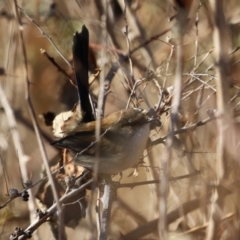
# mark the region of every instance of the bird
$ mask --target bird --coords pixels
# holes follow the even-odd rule
[[[81,33],[76,32],[73,39],[73,62],[78,90],[79,101],[75,105],[71,111],[63,112],[56,116],[53,122],[53,132],[54,136],[60,139],[51,144],[57,147],[67,149],[72,158],[74,163],[90,170],[94,170],[95,163],[98,159],[98,173],[101,174],[115,175],[137,164],[146,146],[149,136],[151,123],[154,119],[153,115],[148,111],[137,108],[130,108],[117,111],[106,117],[100,119],[100,140],[97,144],[96,135],[96,123],[94,109],[89,92],[88,65],[88,58],[89,36],[88,29],[83,25]]]
[[[72,110],[60,113],[54,118],[52,126],[53,126],[53,135],[58,138],[67,136],[67,135],[72,133],[79,123],[95,121],[95,117],[93,103],[91,97],[89,93],[89,79],[88,75],[89,65],[89,57],[88,59],[89,51],[89,32],[86,26],[83,24],[81,32],[76,32],[73,37],[73,44],[72,48],[73,58],[73,64],[78,93],[78,97],[79,101],[75,104]]]
[[[52,145],[61,148],[67,148],[70,154],[73,158],[74,163],[90,170],[94,170],[95,163],[98,159],[98,173],[100,174],[115,175],[137,164],[146,146],[150,132],[150,125],[154,118],[148,116],[148,111],[137,108],[130,108],[128,109],[124,109],[111,114],[108,116],[101,119],[101,126],[100,141],[98,147],[98,157],[96,157],[96,149],[97,143],[95,133],[96,125],[96,121],[93,121],[79,124],[72,133],[52,143]]]
[[[78,109],[82,110],[81,111],[81,121],[84,122],[89,122],[95,120],[94,112],[93,111],[94,109],[92,101],[91,96],[89,93],[89,79],[88,75],[89,67],[89,32],[85,25],[82,26],[82,30],[80,33],[76,32],[73,38],[73,45],[72,49],[73,57],[73,63],[76,79],[78,92],[79,102]]]

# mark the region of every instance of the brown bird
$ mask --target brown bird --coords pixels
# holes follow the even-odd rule
[[[75,105],[72,110],[58,114],[53,121],[53,132],[54,136],[59,138],[64,137],[73,132],[77,128],[79,124],[93,121],[95,120],[94,113],[94,109],[89,92],[89,76],[88,78],[89,62],[88,58],[89,52],[89,31],[84,24],[80,33],[78,32],[75,33],[73,39],[73,44],[72,48],[73,56],[73,62],[76,81],[77,85],[78,95],[79,101]]]
[[[135,109],[129,109],[121,110],[106,117],[101,120],[101,134],[99,146],[99,165],[98,172],[102,174],[116,174],[136,164],[144,151],[149,136],[150,128],[150,122],[154,120],[148,116],[146,111]],[[82,123],[75,129],[73,133],[59,140],[52,143],[52,145],[62,148],[67,148],[72,156],[75,163],[88,169],[93,170],[96,159],[96,141],[95,134],[96,120],[88,123]]]
[[[74,35],[73,44],[73,53],[74,67],[76,76],[76,80],[78,88],[79,101],[71,111],[65,112],[58,115],[53,122],[53,132],[55,137],[63,138],[51,144],[61,148],[66,148],[73,158],[73,160],[76,164],[91,170],[93,170],[97,159],[96,154],[96,139],[95,134],[96,122],[94,119],[93,107],[89,94],[88,71],[88,54],[89,34],[87,29],[84,25],[81,32]],[[139,109],[125,109],[112,114],[102,119],[101,120],[101,136],[99,144],[99,150],[98,155],[99,165],[98,172],[102,174],[116,174],[132,166],[138,162],[145,148],[149,136],[150,128],[150,122],[155,119],[149,117],[147,112]]]

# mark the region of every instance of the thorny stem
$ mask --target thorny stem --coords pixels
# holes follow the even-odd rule
[[[52,216],[57,209],[57,203],[54,203],[45,213],[45,215],[40,219],[38,219],[25,229],[25,234],[27,231],[31,231],[29,232],[32,233],[37,229],[45,222]],[[86,189],[86,187],[93,183],[93,179],[91,179],[86,183],[84,184],[79,188],[75,190],[70,192],[59,199],[59,202],[62,203],[66,202],[74,196],[76,196],[80,192],[85,189]],[[27,239],[25,235],[23,235],[18,237],[18,240],[25,240]]]
[[[17,7],[18,8],[22,11],[22,9],[18,6],[17,1],[18,0],[14,0],[14,3],[18,21],[22,46],[23,55],[24,59],[25,72],[26,76],[25,87],[25,97],[28,104],[28,108],[32,121],[33,125],[36,135],[40,150],[42,157],[51,186],[51,187],[53,193],[54,199],[57,205],[59,224],[59,240],[64,239],[64,230],[62,212],[61,206],[59,201],[57,192],[53,178],[48,163],[47,155],[39,129],[36,119],[36,116],[29,93],[30,89],[30,83],[28,74],[27,61],[27,55],[25,46],[24,41],[23,32],[23,28],[21,20],[18,11]]]

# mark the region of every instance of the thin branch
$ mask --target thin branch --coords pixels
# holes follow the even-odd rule
[[[199,81],[204,85],[205,85],[211,89],[215,92],[217,92],[217,90],[212,86],[203,80],[202,80],[197,76],[193,74],[189,73],[191,74],[185,74],[191,76],[193,76],[191,77]]]
[[[134,187],[146,185],[153,184],[159,184],[162,182],[159,179],[157,180],[153,180],[138,182],[130,183],[118,184],[117,186],[118,190],[120,188],[129,188],[133,189]],[[193,173],[192,173],[176,177],[170,177],[169,176],[168,181],[176,181],[192,177],[197,175],[201,173],[199,172],[195,172]]]
[[[213,40],[215,49],[215,65],[217,82],[217,111],[223,116],[217,120],[218,131],[216,155],[216,166],[215,164],[216,172],[216,184],[218,185],[224,176],[226,169],[225,157],[224,153],[229,144],[225,141],[226,126],[229,125],[228,131],[232,131],[231,124],[231,114],[229,110],[228,104],[229,98],[229,83],[228,78],[229,74],[228,53],[229,42],[227,28],[227,24],[225,20],[223,8],[223,2],[218,0],[211,0],[210,3],[212,9],[214,22],[213,36]],[[209,225],[207,229],[206,238],[207,240],[216,239],[219,221],[219,218],[217,212],[217,201],[219,197],[217,189],[215,189],[212,194],[210,208],[209,221]]]
[[[120,67],[122,62],[128,61],[127,60],[128,58],[127,53],[123,54],[121,54],[118,50],[117,52],[120,57],[119,56],[118,62],[113,63],[107,74],[105,78],[105,83],[108,87],[109,86],[113,78]],[[162,32],[153,36],[147,40],[143,43],[139,45],[130,51],[130,55],[137,51],[146,45],[147,45],[152,42],[159,39],[162,36],[171,30],[170,27]],[[139,67],[138,68],[143,70],[142,64],[141,66],[139,63],[139,61],[135,60],[132,56],[132,60],[135,67]]]
[[[145,80],[142,79],[140,79],[136,81],[135,82],[132,88],[129,96],[128,99],[126,106],[126,110],[129,106],[130,104],[130,100],[131,101],[133,96],[135,93],[135,91],[137,87],[138,86]]]
[[[139,226],[135,228],[135,229],[123,236],[122,236],[121,240],[125,240],[140,239],[147,235],[148,234],[157,230],[159,220],[158,218],[148,222],[148,223],[143,226]],[[182,204],[181,207],[182,208],[185,215],[199,208],[200,201],[206,198],[206,195],[203,197],[188,201],[188,202]],[[179,209],[179,207],[176,208],[176,209],[168,213],[166,217],[167,220],[166,225],[168,225],[170,224],[180,217],[181,217]]]
[[[43,31],[39,25],[24,11],[26,10],[24,10],[19,6],[17,4],[17,8],[21,11],[22,11],[25,16],[36,26],[42,35],[46,37],[53,46],[58,53],[62,58],[69,66],[69,67],[73,68],[72,67],[70,63],[62,53],[55,43],[53,41],[51,37]]]
[[[132,36],[132,40],[139,42],[140,39],[143,40],[147,39],[146,38],[146,34],[142,26],[141,21],[139,21],[139,19],[136,13],[136,12],[133,11],[131,5],[129,1],[121,0],[117,0],[119,4],[121,7],[122,11],[126,13],[125,15],[128,20],[128,27],[129,25],[131,30]],[[154,68],[157,67],[154,65],[156,65],[151,49],[146,45],[141,50],[144,62],[145,62],[145,65],[147,65],[151,62],[153,62]]]
[[[209,117],[203,120],[198,121],[197,123],[191,124],[175,131],[174,130],[173,135],[175,135],[186,132],[187,131],[193,130],[200,126],[202,126],[208,123],[209,122],[210,122],[217,119],[217,116],[213,116]],[[167,135],[161,138],[155,140],[151,142],[151,146],[158,145],[156,144],[164,143],[165,145],[165,141],[169,135],[168,133]]]
[[[68,75],[64,69],[60,67],[58,63],[56,63],[55,59],[49,55],[46,51],[47,50],[41,49],[40,50],[41,54],[47,58],[57,69],[60,72],[66,77],[67,77],[69,81],[71,84],[72,85],[75,87],[77,87],[75,83],[74,85],[74,80]]]
[[[173,144],[174,130],[177,125],[178,119],[178,112],[180,105],[181,100],[182,82],[183,54],[182,50],[183,40],[183,35],[185,27],[183,21],[179,21],[177,24],[177,34],[176,57],[176,69],[174,81],[173,86],[173,91],[174,91],[171,110],[171,119],[170,123],[169,134],[166,140],[166,148],[161,158],[161,164],[162,172],[160,176],[161,184],[159,188],[159,216],[161,216],[158,221],[159,231],[159,235],[160,239],[166,239],[167,206],[167,202],[168,186],[169,182],[168,181],[169,161],[171,158]],[[179,18],[183,18],[181,16]]]
[[[199,4],[196,14],[196,18],[195,22],[196,32],[195,44],[195,48],[194,63],[194,71],[196,68],[197,62],[198,50],[199,34],[198,26],[199,22],[199,11],[202,5],[200,0],[199,2]]]
[[[8,120],[8,122],[12,136],[15,149],[16,152],[19,158],[19,163],[21,174],[23,181],[25,181],[29,179],[28,174],[26,163],[27,156],[24,153],[21,141],[21,138],[18,129],[15,117],[12,109],[4,92],[0,83],[0,101],[5,111],[6,116]],[[30,201],[28,201],[28,206],[30,213],[30,218],[32,222],[34,219],[35,204],[32,192],[30,189],[29,193],[30,197]],[[6,203],[1,206],[0,207],[1,208],[6,206],[11,200],[10,198]]]
[[[105,91],[104,80],[106,79],[104,78],[105,72],[105,64],[106,54],[104,50],[102,49],[100,58],[102,59],[100,69],[101,67],[102,71],[100,74],[100,88],[97,105],[96,118],[96,126],[95,130],[96,146],[95,148],[96,152],[95,157],[96,159],[93,170],[94,174],[94,186],[93,188],[94,190],[97,183],[97,180],[99,168],[100,147],[101,135],[101,118],[103,114],[104,107],[104,103],[105,97],[104,99]],[[107,32],[106,28],[107,24],[107,20],[108,2],[104,0],[103,9],[103,10],[101,18],[101,23],[102,31],[101,40],[104,44],[105,43],[107,38]],[[94,228],[93,227],[93,219],[91,211],[89,207],[90,221],[92,233],[91,235],[94,240],[95,238],[93,232]],[[102,234],[103,230],[106,234],[107,230],[107,226],[105,224],[106,229],[101,226],[100,227],[100,233],[96,234],[101,238]],[[93,191],[91,195],[90,202],[90,206],[92,206],[94,202],[93,199],[93,195],[94,197]],[[107,216],[103,215],[105,216],[102,216],[102,221],[104,221],[103,219]],[[111,213],[111,209],[107,209],[110,211]]]
[[[170,65],[170,61],[171,61],[174,50],[174,45],[169,45],[171,46],[171,50],[169,56],[167,60],[165,71],[165,75],[162,88],[165,89],[167,81],[169,67]],[[160,109],[163,98],[163,90],[161,93],[161,96],[158,103],[157,104],[156,111],[158,111]]]
[[[26,233],[30,232],[31,234],[50,218],[54,213],[57,209],[57,203],[55,203],[45,212],[43,217],[34,221],[31,225],[26,228],[24,232]],[[93,183],[93,179],[90,179],[88,182],[82,185],[77,189],[70,192],[59,199],[59,202],[62,203],[68,202],[68,200],[73,199],[71,198],[77,195],[82,191],[86,189],[86,187]],[[27,235],[23,235],[18,237],[18,240],[25,240],[29,239],[25,236]]]
[[[176,239],[174,238],[178,239],[182,237],[182,236],[186,236],[187,235],[196,233],[206,230],[207,226],[208,228],[209,223],[208,222],[206,223],[201,226],[194,227],[182,233],[178,234],[175,236],[169,239]],[[227,214],[221,219],[222,222],[228,220],[232,219],[236,213],[235,212],[231,212]]]
[[[97,198],[98,200],[96,204],[96,224],[98,236],[98,240],[100,237],[101,230],[100,229],[101,225],[101,221],[100,206],[100,190],[98,187]]]
[[[104,187],[104,193],[101,199],[103,204],[102,216],[101,223],[101,229],[100,236],[99,240],[104,240],[108,239],[108,229],[109,227],[111,214],[112,204],[116,195],[116,189],[111,179],[111,176],[110,176],[107,181]]]
[[[167,29],[158,34],[154,35],[147,40],[143,43],[136,47],[131,50],[130,53],[131,55],[135,52],[139,50],[141,48],[147,45],[152,42],[157,40],[162,36],[166,34],[167,32],[171,31],[171,28],[167,28]]]
[[[128,56],[129,64],[130,72],[131,82],[130,80],[131,85],[129,86],[132,86],[134,82],[134,78],[133,67],[131,56],[130,45],[130,41],[128,35],[129,32],[128,27],[127,17],[126,10],[127,9],[126,2],[127,1],[123,0],[124,4],[124,11],[123,9],[124,16],[125,26],[125,30],[124,35],[125,33],[126,39],[128,52]]]
[[[203,62],[204,64],[205,59],[213,52],[214,48],[211,48],[202,59],[194,68],[191,72],[190,74],[194,74],[197,68],[198,69],[201,65]],[[195,79],[191,81],[192,77],[191,77],[187,79],[183,84],[182,90],[184,90],[188,87],[193,84]]]
[[[214,17],[214,25],[215,23],[214,30],[213,39],[215,48],[216,66],[215,65],[216,72],[217,82],[216,80],[217,86],[217,109],[221,115],[222,113],[224,118],[221,118],[217,121],[219,134],[218,136],[217,155],[217,165],[218,171],[217,169],[218,181],[222,178],[224,174],[224,152],[225,144],[224,137],[225,133],[226,125],[230,124],[231,114],[229,110],[228,102],[230,98],[229,97],[229,76],[228,51],[229,41],[228,39],[227,24],[225,20],[223,9],[223,5],[222,1],[214,0],[210,1]]]
[[[21,19],[18,12],[18,8],[22,10],[18,5],[16,0],[14,0],[14,3],[18,21],[19,25],[19,29],[21,41],[22,50],[23,54],[25,71],[26,76],[25,83],[25,97],[28,104],[28,108],[32,121],[36,135],[41,154],[46,170],[51,186],[52,191],[53,193],[54,199],[57,205],[58,214],[59,222],[59,240],[63,239],[64,235],[64,230],[62,213],[61,206],[59,201],[57,192],[55,184],[48,163],[46,152],[38,125],[36,120],[36,116],[29,93],[30,89],[30,83],[28,73],[28,68],[27,57],[26,48],[24,40],[23,33],[24,28],[23,28]]]

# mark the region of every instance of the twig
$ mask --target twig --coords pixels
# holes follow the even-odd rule
[[[95,3],[100,15],[101,16],[105,15],[106,17],[106,29],[111,40],[115,48],[120,49],[120,45],[121,46],[116,36],[114,29],[115,25],[114,21],[114,17],[115,17],[111,11],[114,11],[111,8],[111,3],[107,10],[105,10],[105,5],[104,7],[105,1],[103,1],[95,0]],[[101,26],[101,22],[99,25]]]
[[[240,49],[240,46],[237,46],[236,48],[232,50],[229,54],[232,54],[236,52]]]
[[[156,231],[158,224],[159,220],[158,218],[148,222],[148,223],[143,226],[140,226],[128,233],[121,238],[121,240],[125,240],[140,239],[152,232]],[[183,209],[185,215],[199,208],[199,206],[201,199],[205,199],[206,197],[206,195],[202,197],[192,200],[189,201],[183,204],[182,204],[181,208]],[[168,225],[170,224],[180,217],[181,217],[179,210],[179,207],[174,210],[168,213],[166,217],[167,220],[166,225]]]
[[[26,156],[24,153],[19,132],[17,126],[16,120],[12,109],[4,92],[0,83],[0,101],[5,111],[6,116],[8,120],[8,122],[12,136],[15,149],[16,152],[19,158],[19,163],[21,174],[23,181],[25,181],[29,179],[28,174],[26,163]],[[33,197],[32,191],[30,189],[29,193],[30,197],[30,201],[28,201],[28,206],[30,213],[30,215],[31,223],[34,219],[35,203]],[[9,199],[6,203],[0,206],[0,208],[2,208],[6,206],[12,199]]]
[[[191,124],[175,131],[173,132],[173,136],[174,135],[186,132],[186,131],[193,130],[198,127],[201,126],[202,126],[214,120],[216,120],[217,116],[212,116],[214,117],[209,117],[203,120],[198,121],[197,123]],[[165,141],[169,135],[168,133],[167,135],[161,138],[155,140],[151,142],[151,146],[158,145],[156,144],[164,143],[165,145]]]
[[[117,53],[120,55],[118,62],[113,63],[107,74],[105,78],[105,83],[108,87],[109,86],[113,78],[120,67],[121,63],[126,61],[128,59],[127,54],[120,54],[120,52]],[[130,55],[131,55],[138,50],[146,45],[147,45],[153,41],[156,40],[171,30],[170,27],[162,32],[153,36],[147,40],[143,43],[139,45],[130,51]],[[132,60],[134,65],[135,66],[140,68],[141,66],[137,60],[136,62],[132,56]]]
[[[127,46],[128,52],[128,56],[130,71],[130,75],[131,79],[130,84],[131,88],[133,86],[134,80],[133,68],[131,56],[130,45],[130,41],[128,35],[128,25],[126,12],[126,8],[127,8],[125,0],[123,0],[124,4],[124,9],[123,11],[124,15],[125,27],[125,31],[124,33],[126,37]]]
[[[198,69],[208,56],[213,52],[214,48],[211,48],[206,54],[203,58],[194,68],[191,72],[190,74],[195,74],[193,73],[197,70],[195,69]],[[195,80],[193,80],[189,82],[187,82],[193,78],[191,77],[189,78],[183,83],[182,90],[184,90],[191,85],[194,81]],[[187,84],[186,85],[186,86],[183,85]]]
[[[225,142],[225,136],[226,126],[229,125],[228,131],[232,131],[231,124],[231,114],[229,110],[228,104],[229,98],[229,85],[228,76],[229,72],[228,57],[228,50],[229,44],[227,28],[227,24],[225,20],[222,1],[215,0],[211,0],[210,3],[212,9],[214,21],[213,38],[215,49],[215,65],[217,81],[217,100],[216,98],[218,112],[223,116],[217,120],[218,131],[216,157],[216,185],[218,185],[223,178],[225,173],[225,165],[226,167],[224,152],[225,154],[225,148],[228,148],[229,143]],[[220,196],[216,188],[212,194],[210,207],[209,220],[209,224],[207,230],[206,236],[206,240],[216,239],[219,222],[219,217],[217,211],[217,201]]]
[[[177,125],[178,119],[178,112],[180,104],[181,98],[182,73],[183,63],[182,58],[182,54],[183,34],[185,26],[182,21],[181,22],[179,18],[179,21],[176,26],[178,31],[177,34],[176,58],[176,69],[174,82],[173,87],[174,91],[172,103],[171,114],[171,118],[170,125],[169,134],[166,140],[166,148],[161,159],[161,163],[162,173],[160,176],[161,184],[159,188],[159,216],[161,216],[158,223],[159,229],[159,235],[160,239],[166,239],[166,232],[167,210],[167,203],[168,183],[169,185],[168,178],[168,173],[169,161],[171,157],[172,149],[173,144],[174,130]],[[182,18],[182,16],[179,17]]]
[[[104,105],[104,100],[105,90],[104,86],[105,64],[105,60],[106,56],[105,55],[105,51],[102,49],[100,58],[102,59],[100,69],[101,67],[102,71],[100,74],[100,89],[98,99],[96,115],[96,127],[95,132],[96,144],[96,148],[95,146],[96,153],[95,155],[96,159],[93,170],[94,170],[94,184],[93,189],[96,189],[95,188],[97,181],[99,165],[99,159],[100,155],[99,153],[100,149],[101,133],[101,117],[103,113]],[[105,3],[103,7],[103,12],[101,18],[102,35],[101,38],[104,44],[107,38],[107,30],[106,32],[107,19],[106,14],[108,10],[108,3],[106,0]],[[91,211],[89,207],[90,221],[92,232],[92,238],[95,239],[94,235],[93,234],[93,219]],[[92,206],[93,202],[93,192],[92,192],[90,200],[90,206]],[[101,237],[102,231],[104,231],[101,225],[100,227],[100,233],[96,234]],[[106,215],[102,216],[102,221],[104,221],[104,216]],[[111,211],[111,208],[107,210]],[[107,229],[105,229],[105,232],[107,232]],[[106,227],[108,226],[103,226]]]
[[[172,57],[174,50],[174,45],[169,45],[171,46],[171,50],[169,56],[167,60],[167,62],[165,70],[165,75],[162,88],[165,89],[168,75],[168,71],[171,59],[172,59]],[[158,111],[160,109],[163,98],[163,90],[161,93],[161,96],[158,103],[157,104],[156,111]]]
[[[55,49],[66,63],[72,68],[72,67],[69,61],[66,59],[57,46],[53,41],[51,37],[43,31],[39,25],[24,11],[26,10],[24,10],[19,6],[17,4],[17,8],[21,11],[22,11],[25,16],[36,26],[42,35],[46,37],[53,46]]]
[[[158,34],[154,35],[147,40],[143,43],[136,47],[131,50],[130,53],[131,55],[138,50],[143,47],[147,45],[153,41],[157,40],[162,36],[164,35],[171,30],[171,28],[167,28],[167,29]]]
[[[134,187],[146,185],[153,184],[159,184],[162,182],[159,179],[157,180],[151,180],[139,182],[130,183],[118,184],[117,186],[118,190],[120,188],[129,188],[133,189]],[[183,179],[192,177],[197,175],[201,173],[199,172],[195,172],[193,173],[192,173],[176,177],[170,177],[169,176],[168,181],[176,181],[181,180]]]
[[[97,198],[98,200],[96,204],[96,224],[97,228],[98,238],[99,240],[101,231],[100,229],[101,225],[101,221],[100,208],[100,190],[98,187]]]
[[[199,38],[198,34],[198,30],[199,18],[199,11],[201,7],[202,3],[201,5],[201,1],[199,1],[199,5],[196,13],[196,18],[195,22],[196,32],[195,44],[195,48],[194,63],[194,71],[196,68],[197,63],[198,49],[198,39],[199,41],[198,36]]]
[[[105,90],[104,86],[105,62],[104,60],[106,57],[105,53],[102,49],[101,54],[102,64],[101,69],[103,69],[100,76],[100,90],[98,98],[98,109],[97,113],[96,130],[95,134],[97,142],[96,149],[96,162],[94,166],[95,179],[94,179],[96,183],[97,178],[99,162],[99,156],[101,136],[101,110],[104,109],[104,96]],[[100,240],[106,240],[108,237],[108,230],[110,221],[110,217],[112,204],[113,199],[111,182],[111,176],[109,176],[107,182],[104,187],[104,194],[102,198],[103,207],[101,221],[100,229],[100,233],[98,235]],[[109,6],[107,1],[105,2],[104,11],[102,17],[102,41],[105,42],[107,38],[106,23],[107,25],[106,14],[108,11]]]
[[[183,208],[182,209],[185,215],[199,208],[199,204],[200,205],[202,201],[206,201],[206,197],[208,199],[211,192],[211,190],[204,194],[200,197],[192,200],[190,200],[184,203],[183,204],[167,214],[167,222],[166,224],[168,225],[175,221],[179,218],[181,217],[181,212],[180,214],[179,208]],[[139,226],[135,229],[125,235],[121,237],[121,240],[125,240],[140,239],[147,235],[148,234],[153,232],[157,230],[158,223],[159,219],[158,218],[149,222],[143,226]],[[225,191],[224,195],[221,197],[226,197],[230,192]],[[221,185],[217,187],[219,188],[219,189],[223,187]],[[228,185],[231,186],[231,184]]]
[[[229,110],[228,104],[229,98],[229,77],[228,53],[228,49],[229,43],[227,35],[227,24],[225,20],[222,1],[212,0],[210,1],[214,16],[214,25],[215,23],[214,30],[213,39],[215,48],[216,66],[215,65],[217,81],[216,79],[217,87],[217,109],[220,114],[224,114],[222,118],[218,119],[217,123],[218,125],[218,134],[217,155],[216,160],[217,158],[217,170],[218,180],[219,182],[224,175],[224,152],[225,144],[224,137],[225,133],[224,133],[226,125],[230,124],[231,114]]]
[[[75,83],[74,85],[74,80],[68,75],[64,69],[60,67],[58,63],[56,63],[55,59],[49,55],[46,51],[47,50],[41,49],[40,50],[41,54],[44,56],[57,68],[59,72],[63,73],[63,75],[67,77],[70,83],[75,87],[77,87]]]
[[[28,70],[27,65],[28,67],[26,49],[23,34],[23,28],[21,20],[18,11],[17,7],[21,10],[17,4],[17,0],[14,0],[14,3],[18,21],[19,25],[19,29],[20,33],[22,50],[24,59],[24,64],[26,77],[25,82],[25,97],[28,104],[28,108],[32,121],[36,135],[41,154],[46,170],[51,186],[55,202],[56,202],[57,206],[59,222],[59,240],[63,239],[64,235],[64,231],[62,214],[61,207],[58,197],[57,191],[55,185],[52,174],[51,173],[50,168],[48,164],[48,158],[47,160],[46,150],[43,143],[39,129],[36,119],[36,114],[33,107],[31,99],[29,93],[30,83],[28,74]]]
[[[53,213],[57,210],[57,203],[55,203],[45,212],[43,217],[39,219],[34,221],[31,225],[26,228],[24,232],[26,233],[28,232],[32,233],[37,229],[45,222],[47,221],[49,217],[51,217]],[[77,189],[72,191],[65,195],[61,198],[59,200],[60,203],[64,203],[71,199],[78,194],[88,186],[93,183],[93,179],[91,179],[86,183],[82,185],[82,186]],[[23,235],[18,237],[18,240],[25,240],[27,239],[25,235]]]
[[[207,83],[209,82],[213,79],[211,79],[206,82],[204,83],[206,84],[203,84],[196,88],[192,90],[191,90],[188,92],[183,93],[183,95],[186,94],[186,95],[182,97],[181,101],[182,101],[187,98],[192,94],[197,91],[201,89],[203,85],[209,84]],[[214,94],[217,94],[215,93],[217,92],[213,91]]]
[[[144,80],[140,79],[136,81],[135,82],[132,88],[129,96],[128,99],[126,107],[126,109],[129,107],[130,103],[131,99],[132,101],[132,96],[133,96],[138,85],[139,86],[143,81]]]
[[[121,0],[117,0],[123,12],[124,12],[124,9],[126,9],[126,15],[125,15],[128,20],[128,24],[130,27],[133,38],[132,40],[134,40],[137,42],[139,42],[138,38],[139,39],[145,40],[146,39],[146,35],[140,22],[137,16],[133,11],[128,1]],[[146,45],[141,50],[145,65],[147,65],[151,62],[153,62],[154,68],[156,67],[155,61],[153,57],[153,55],[150,48]]]
[[[185,74],[191,76],[193,76],[191,77],[199,81],[203,84],[210,88],[211,89],[215,92],[217,92],[217,90],[212,86],[206,82],[202,80],[197,76],[191,73],[189,74]]]
[[[209,223],[208,222],[206,223],[201,226],[194,227],[189,230],[186,231],[170,238],[171,239],[175,239],[175,238],[179,239],[181,237],[186,235],[200,232],[204,230],[208,227]],[[222,222],[228,220],[229,220],[234,217],[235,213],[236,214],[235,212],[233,212],[226,214],[221,220]]]
[[[101,225],[101,229],[100,236],[99,240],[106,240],[108,237],[108,231],[110,220],[112,205],[114,199],[116,194],[116,189],[111,179],[111,176],[109,176],[106,183],[104,187],[104,193],[101,199],[103,204],[102,216]]]
[[[20,197],[23,192],[30,189],[34,188],[34,187],[48,178],[47,174],[46,176],[43,177],[34,183],[33,182],[30,186],[26,186],[23,190],[17,192],[20,194],[18,195],[13,198],[8,199],[4,204],[0,205],[0,209],[6,206],[8,206],[6,205],[15,199],[15,198]],[[51,172],[52,175],[57,174],[55,173],[59,172],[59,170],[65,167],[72,162],[72,160],[62,166],[58,168]],[[0,157],[1,159],[1,154]]]

